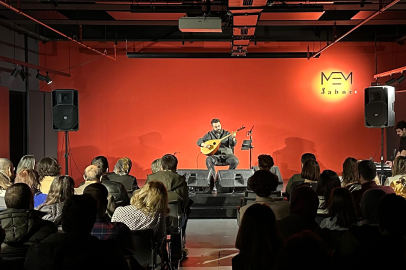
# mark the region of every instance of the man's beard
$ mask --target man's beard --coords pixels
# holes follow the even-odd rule
[[[215,130],[215,133],[220,134],[221,133],[221,129],[217,130]]]

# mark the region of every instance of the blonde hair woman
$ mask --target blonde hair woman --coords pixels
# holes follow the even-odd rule
[[[35,169],[36,162],[35,157],[36,156],[30,155],[24,155],[20,160],[17,167],[17,172],[16,170],[17,175],[22,171],[28,169]]]
[[[399,156],[395,158],[392,169],[392,176],[387,178],[385,182],[385,186],[390,186],[393,181],[396,181],[402,178],[406,178],[406,157],[400,156]]]
[[[134,192],[130,201],[131,205],[116,208],[111,220],[113,222],[121,222],[127,225],[132,230],[141,230],[152,229],[155,235],[155,239],[161,246],[166,236],[166,224],[165,217],[169,214],[168,201],[168,195],[164,184],[158,181],[152,181],[147,183],[140,189]]]

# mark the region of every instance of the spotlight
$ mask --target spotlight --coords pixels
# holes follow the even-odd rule
[[[26,81],[27,77],[25,73],[24,69],[23,67],[20,71],[20,76],[22,80],[22,81]]]
[[[386,85],[390,85],[394,83],[396,80],[396,79],[392,77],[392,78],[385,82]]]
[[[401,75],[397,80],[397,82],[400,83],[404,81],[405,80],[404,73],[403,71]]]
[[[37,79],[43,81],[44,81],[48,84],[51,84],[52,82],[51,78],[49,76],[47,71],[47,75],[45,76],[39,73],[39,69],[38,72],[36,76]]]
[[[13,76],[15,78],[18,76],[21,70],[17,67],[19,66],[15,66],[14,70],[12,71],[11,76]]]

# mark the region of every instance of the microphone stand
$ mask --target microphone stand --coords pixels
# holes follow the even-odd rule
[[[254,126],[247,132],[247,136],[251,137],[250,138],[249,153],[249,169],[253,168],[252,167],[252,147],[253,149],[252,140],[252,131],[254,127]]]

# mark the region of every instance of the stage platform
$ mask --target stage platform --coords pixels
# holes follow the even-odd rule
[[[191,207],[191,213],[189,217],[190,219],[199,218],[237,218],[237,206],[240,206],[241,198],[244,197],[244,193],[222,193],[212,194],[214,193],[206,194],[201,194],[197,193],[189,196],[195,202]]]

